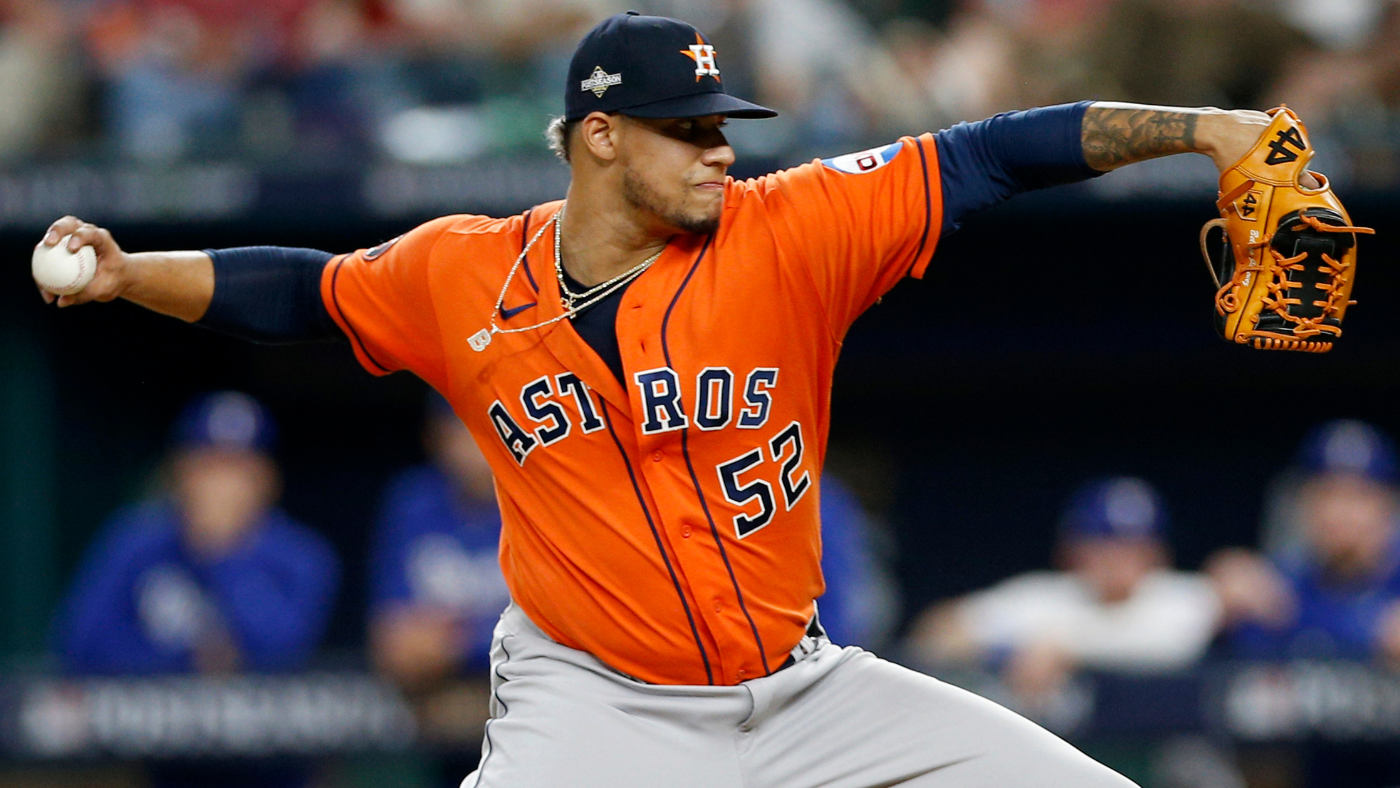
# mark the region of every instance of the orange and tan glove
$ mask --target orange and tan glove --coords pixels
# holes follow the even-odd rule
[[[1281,349],[1320,353],[1331,349],[1351,300],[1357,256],[1356,234],[1375,231],[1354,226],[1323,174],[1311,173],[1321,185],[1310,190],[1299,183],[1314,153],[1303,124],[1291,110],[1281,107],[1269,111],[1274,119],[1251,150],[1242,159],[1221,174],[1218,206],[1222,218],[1210,221],[1201,230],[1201,249],[1218,288],[1216,299],[1216,327],[1226,340],[1263,349]],[[1208,238],[1213,229],[1222,229],[1224,237],[1215,256]]]

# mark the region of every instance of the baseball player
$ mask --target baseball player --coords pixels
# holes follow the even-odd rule
[[[438,218],[378,247],[345,254],[274,248],[128,254],[104,230],[67,216],[54,224],[42,243],[92,244],[100,260],[96,280],[60,305],[121,297],[191,322],[264,342],[342,336],[373,375],[409,369],[441,392],[480,443],[493,468],[503,521],[500,561],[513,599],[494,632],[492,713],[479,766],[466,787],[647,786],[794,788],[809,786],[1127,786],[1132,784],[1031,723],[993,703],[824,637],[813,602],[821,593],[818,486],[826,444],[833,368],[851,322],[905,276],[924,277],[939,241],[969,213],[1028,189],[1079,180],[1141,160],[1177,153],[1205,153],[1223,169],[1253,148],[1271,119],[1263,113],[1082,103],[1007,114],[746,181],[725,177],[735,156],[722,131],[727,118],[769,118],[775,112],[726,94],[718,54],[701,33],[683,22],[628,13],[606,19],[585,37],[570,62],[563,117],[550,126],[554,144],[572,169],[567,198],[505,219],[466,215]]]

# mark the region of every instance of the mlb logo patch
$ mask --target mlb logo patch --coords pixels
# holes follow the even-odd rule
[[[852,174],[859,174],[873,171],[886,165],[895,158],[903,148],[902,143],[895,142],[889,145],[822,160],[823,165],[841,172]]]

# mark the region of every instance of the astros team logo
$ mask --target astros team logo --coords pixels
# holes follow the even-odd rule
[[[713,46],[704,42],[697,31],[696,36],[696,43],[689,45],[687,50],[681,50],[680,53],[694,60],[696,64],[695,72],[695,79],[698,83],[705,76],[710,76],[720,82],[720,73],[717,67],[716,59],[716,53]]]

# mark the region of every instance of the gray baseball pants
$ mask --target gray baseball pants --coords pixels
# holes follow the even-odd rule
[[[618,673],[590,655],[553,642],[512,603],[497,626],[492,652],[492,707],[479,768],[465,779],[461,788],[878,788],[1134,788],[1134,784],[1035,724],[986,699],[886,661],[855,647],[838,647],[821,638],[804,658],[784,670],[734,686],[679,686],[646,684]]]

